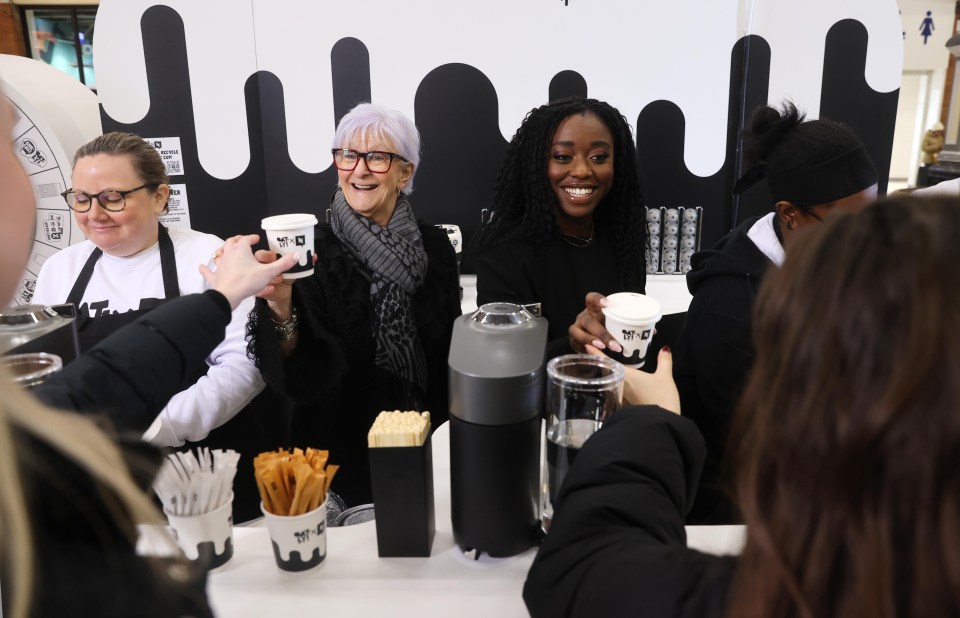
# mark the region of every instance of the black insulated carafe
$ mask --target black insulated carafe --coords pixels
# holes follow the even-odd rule
[[[462,549],[479,551],[494,557],[505,557],[520,553],[536,543],[539,529],[539,495],[541,415],[544,386],[544,358],[547,335],[547,320],[536,317],[523,307],[508,303],[487,303],[472,314],[459,317],[454,325],[449,358],[450,394],[450,446],[452,527],[455,541]]]

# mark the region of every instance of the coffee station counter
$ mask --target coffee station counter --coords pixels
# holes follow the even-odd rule
[[[647,275],[646,286],[646,292],[660,303],[664,316],[686,312],[692,298],[687,288],[685,275],[657,275]],[[463,289],[463,296],[461,304],[464,313],[472,312],[477,308],[476,275],[461,275],[461,285]]]
[[[317,615],[317,610],[332,616],[381,616],[421,618],[431,616],[519,618],[528,615],[522,597],[522,588],[537,548],[530,548],[519,555],[503,559],[465,555],[454,542],[451,520],[450,425],[446,422],[433,433],[432,442],[436,533],[429,558],[378,558],[375,522],[326,528],[326,558],[319,566],[297,573],[278,570],[268,531],[262,520],[233,528],[234,555],[227,563],[210,573],[208,591],[215,614],[220,617]],[[745,535],[743,526],[688,526],[688,546],[720,555],[740,552]],[[648,279],[647,292],[661,303],[664,315],[684,313],[691,300],[683,276],[660,275]],[[462,276],[464,313],[476,310],[475,276]]]
[[[534,547],[513,558],[495,559],[483,557],[476,561],[465,555],[454,545],[450,518],[449,428],[445,423],[433,434],[433,453],[436,520],[436,531],[431,558],[378,558],[374,522],[327,529],[327,559],[318,567],[302,573],[282,572],[276,566],[267,529],[260,524],[234,528],[235,552],[229,563],[211,573],[208,590],[215,614],[222,618],[265,615],[274,616],[317,615],[318,610],[329,616],[381,616],[421,618],[435,616],[517,618],[528,616],[520,593],[535,552]],[[742,526],[687,526],[688,545],[702,551],[719,554],[740,552],[745,532]]]

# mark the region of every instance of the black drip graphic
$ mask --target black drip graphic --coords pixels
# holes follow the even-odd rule
[[[848,19],[837,22],[826,35],[820,114],[821,117],[844,123],[859,137],[866,147],[877,169],[879,176],[878,195],[884,195],[887,189],[899,94],[899,89],[886,93],[877,92],[867,84],[865,76],[868,36],[866,28],[857,20]]]
[[[556,74],[551,81],[549,87],[549,100],[551,101],[571,96],[588,97],[588,90],[586,81],[578,72],[567,70]]]
[[[174,180],[187,183],[193,228],[225,237],[258,231],[261,217],[290,212],[311,212],[322,220],[337,181],[333,165],[319,173],[306,173],[295,166],[288,154],[283,85],[274,74],[262,70],[250,76],[245,86],[251,163],[239,177],[223,181],[209,175],[199,164],[183,23],[177,12],[167,6],[154,6],[145,12],[141,22],[151,107],[143,120],[129,124],[118,123],[101,110],[104,130],[127,130],[149,137],[180,136],[186,174]],[[423,157],[410,200],[418,217],[428,223],[459,224],[466,242],[479,225],[481,209],[488,208],[507,142],[500,130],[498,95],[488,77],[471,65],[452,63],[438,66],[420,82],[415,99],[415,114],[421,134]],[[647,206],[703,206],[702,248],[708,248],[741,219],[769,211],[772,205],[765,182],[753,187],[735,202],[730,192],[743,167],[739,134],[754,107],[767,101],[771,49],[761,37],[753,36],[739,40],[732,48],[725,163],[712,175],[703,177],[692,174],[685,165],[685,118],[672,101],[652,101],[636,118],[638,149],[643,167],[645,200]],[[859,22],[848,20],[838,22],[827,34],[821,115],[850,125],[867,145],[881,175],[881,191],[886,187],[898,93],[878,93],[867,85],[864,76],[867,31]],[[362,41],[345,37],[331,49],[335,121],[371,93],[369,55]],[[588,94],[588,82],[575,71],[562,71],[552,78],[539,105],[554,97]],[[634,69],[632,79],[643,79],[642,66]],[[608,101],[622,110],[628,101]],[[324,152],[331,146],[317,144]]]
[[[415,190],[410,199],[417,217],[431,223],[450,223],[460,225],[464,246],[479,226],[481,209],[489,208],[499,169],[507,147],[499,126],[497,93],[488,78],[476,68],[465,64],[451,63],[436,68],[425,77],[418,88],[415,101],[415,115],[421,135],[423,156],[420,169],[415,177]]]
[[[652,102],[642,110],[636,124],[638,149],[644,178],[644,199],[648,207],[665,207],[670,208],[704,206],[700,248],[709,248],[730,229],[732,222],[732,202],[731,189],[736,180],[741,154],[738,148],[738,138],[745,114],[747,118],[755,107],[766,102],[770,60],[770,48],[761,37],[751,36],[737,42],[732,50],[725,161],[720,169],[711,176],[703,177],[695,175],[687,169],[684,158],[685,144],[685,119],[681,110],[672,102],[663,100]],[[748,88],[742,88],[745,78]]]

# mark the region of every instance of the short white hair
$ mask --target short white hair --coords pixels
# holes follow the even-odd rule
[[[401,112],[371,103],[361,103],[353,108],[342,118],[337,127],[333,142],[332,148],[347,148],[356,138],[377,139],[391,142],[402,157],[414,165],[414,170],[404,189],[404,193],[410,194],[413,190],[413,178],[419,168],[420,158],[420,136],[414,122]]]

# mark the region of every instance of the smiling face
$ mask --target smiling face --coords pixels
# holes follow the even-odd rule
[[[556,130],[550,147],[547,174],[558,200],[557,224],[562,233],[584,236],[592,235],[593,215],[594,211],[611,189],[614,176],[614,161],[613,136],[604,123],[593,113],[585,112],[572,115],[563,120]]]
[[[146,187],[125,196],[126,206],[120,212],[111,212],[102,208],[98,200],[93,199],[89,211],[74,214],[84,236],[109,255],[123,257],[138,253],[158,242],[158,219],[164,208],[170,187],[162,183],[158,188]],[[130,157],[104,154],[98,154],[80,158],[76,163],[72,177],[73,189],[94,195],[108,189],[123,191],[140,186],[143,182],[135,171]]]
[[[394,157],[387,172],[375,173],[369,170],[364,157],[359,160],[355,169],[351,171],[338,170],[339,184],[350,207],[356,212],[383,227],[388,225],[395,209],[398,193],[411,177],[414,169],[413,164]],[[359,136],[352,139],[350,143],[339,146],[363,152],[378,151],[396,153],[396,147],[390,142],[380,138],[366,138]]]

